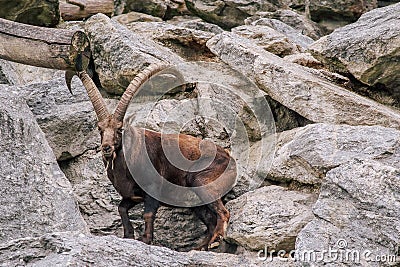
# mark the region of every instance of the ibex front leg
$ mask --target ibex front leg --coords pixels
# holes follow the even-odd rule
[[[144,214],[145,230],[144,232],[142,241],[147,244],[151,244],[151,243],[153,239],[154,226],[154,222],[155,216],[160,205],[159,201],[155,199],[148,195],[146,195],[144,201]]]
[[[122,221],[124,233],[124,238],[130,238],[134,239],[134,229],[130,221],[128,214],[129,209],[130,209],[137,204],[130,199],[128,198],[123,198],[118,207],[118,210]]]

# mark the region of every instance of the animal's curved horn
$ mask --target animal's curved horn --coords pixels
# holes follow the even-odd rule
[[[78,76],[81,80],[86,90],[91,101],[97,116],[99,122],[111,116],[107,109],[105,102],[97,87],[86,71],[80,71],[82,72],[78,72]]]
[[[160,63],[158,64],[154,64],[147,67],[134,78],[129,85],[122,96],[113,115],[115,119],[122,122],[128,107],[129,103],[133,97],[140,87],[142,85],[150,78],[157,73],[169,67],[170,66],[164,63]]]

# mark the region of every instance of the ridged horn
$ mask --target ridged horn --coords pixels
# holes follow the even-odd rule
[[[113,116],[117,120],[122,122],[123,120],[129,104],[132,98],[136,93],[141,86],[150,78],[157,73],[169,67],[170,66],[162,62],[157,64],[153,64],[147,67],[142,71],[132,80],[122,96],[117,106]]]
[[[96,113],[99,122],[105,119],[107,119],[110,115],[110,114],[107,109],[105,102],[97,87],[86,71],[80,71],[82,72],[78,72],[78,76],[82,82],[85,88]]]

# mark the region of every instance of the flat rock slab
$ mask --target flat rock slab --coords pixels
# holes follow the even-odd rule
[[[90,149],[95,149],[100,144],[100,138],[97,129],[97,122],[95,113],[93,111],[93,107],[81,82],[76,78],[73,82],[72,86],[73,90],[73,95],[70,94],[63,78],[52,80],[40,83],[31,84],[21,87],[14,87],[13,91],[17,91],[26,101],[44,133],[48,142],[54,153],[59,161],[70,159],[79,155]]]
[[[70,232],[64,232],[45,235],[37,238],[27,238],[16,240],[0,245],[0,262],[5,263],[5,266],[16,266],[22,264],[32,266],[87,266],[148,266],[150,267],[159,266],[256,266],[257,259],[247,258],[230,254],[194,251],[186,252],[177,252],[166,248],[155,246],[150,246],[135,240],[121,239],[114,236],[99,237]],[[270,266],[282,266],[274,264]]]
[[[338,124],[361,125],[380,125],[400,129],[400,112],[363,97],[331,83],[327,80],[320,77],[307,68],[284,60],[255,45],[250,41],[234,34],[226,32],[215,36],[207,42],[207,46],[226,63],[252,80],[275,100],[313,122],[322,122]]]
[[[357,262],[361,266],[398,266],[398,247],[400,240],[400,178],[399,165],[394,167],[371,160],[363,160],[356,159],[328,172],[326,179],[321,189],[320,196],[313,209],[316,218],[301,231],[296,242],[296,249],[300,260],[299,267],[317,261],[309,258],[318,255],[320,260],[322,250],[337,250],[338,255],[343,255],[342,260],[335,260],[326,253],[323,262],[331,262],[329,266],[354,266]],[[378,258],[376,256],[386,258]]]
[[[254,16],[250,17],[245,20],[246,25],[257,25],[258,23],[262,23],[267,19],[266,21],[278,20],[292,27],[298,31],[298,32],[310,37],[314,40],[316,40],[320,38],[324,35],[322,30],[318,24],[299,12],[293,10],[287,9],[280,9],[274,12],[257,12]]]
[[[269,27],[284,35],[292,42],[296,44],[302,48],[305,49],[314,42],[313,39],[305,35],[299,30],[277,19],[264,18],[264,17],[258,19],[252,20],[253,16],[245,21],[247,26],[257,26],[262,28]]]
[[[98,14],[89,18],[84,27],[91,42],[91,49],[96,68],[101,84],[107,92],[114,94],[121,94],[126,88],[134,77],[147,66],[153,63],[157,63],[164,62],[174,64],[184,61],[179,56],[162,46],[149,39],[132,32],[117,22],[109,19],[108,17],[102,14]]]
[[[284,132],[279,135],[275,155],[270,171],[268,175],[270,179],[283,182],[297,181],[302,184],[316,185],[320,185],[328,171],[354,158],[365,159],[372,159],[393,166],[400,166],[400,131],[391,128],[387,128],[379,126],[355,126],[323,124],[313,124],[302,128],[299,128]]]
[[[382,84],[394,90],[400,95],[400,64],[399,60],[400,54],[400,18],[398,15],[400,11],[400,3],[373,10],[361,16],[358,21],[336,30],[329,35],[322,38],[310,46],[310,52],[318,59],[325,63],[331,70],[352,75],[360,81],[368,85]]]
[[[86,225],[74,200],[71,186],[59,167],[53,153],[35,119],[29,108],[24,101],[11,91],[9,87],[2,86],[0,92],[0,147],[2,151],[2,157],[0,157],[0,213],[0,243],[27,236],[36,236],[55,231],[87,231]]]
[[[208,61],[212,58],[216,56],[210,52],[206,46],[206,42],[214,36],[215,34],[208,31],[204,31],[170,24],[165,22],[122,22],[117,20],[135,34],[146,37],[151,40],[158,42],[169,48],[180,56],[190,61]]]

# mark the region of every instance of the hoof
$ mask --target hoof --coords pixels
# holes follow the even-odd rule
[[[152,244],[151,243],[151,239],[144,237],[140,238],[139,240],[148,245]]]
[[[219,247],[219,246],[221,243],[223,239],[223,236],[222,235],[218,235],[216,238],[212,239],[211,240],[208,246],[209,249],[213,249],[214,248]]]
[[[208,248],[211,249],[219,247],[220,243],[219,241],[216,241],[208,245]]]

